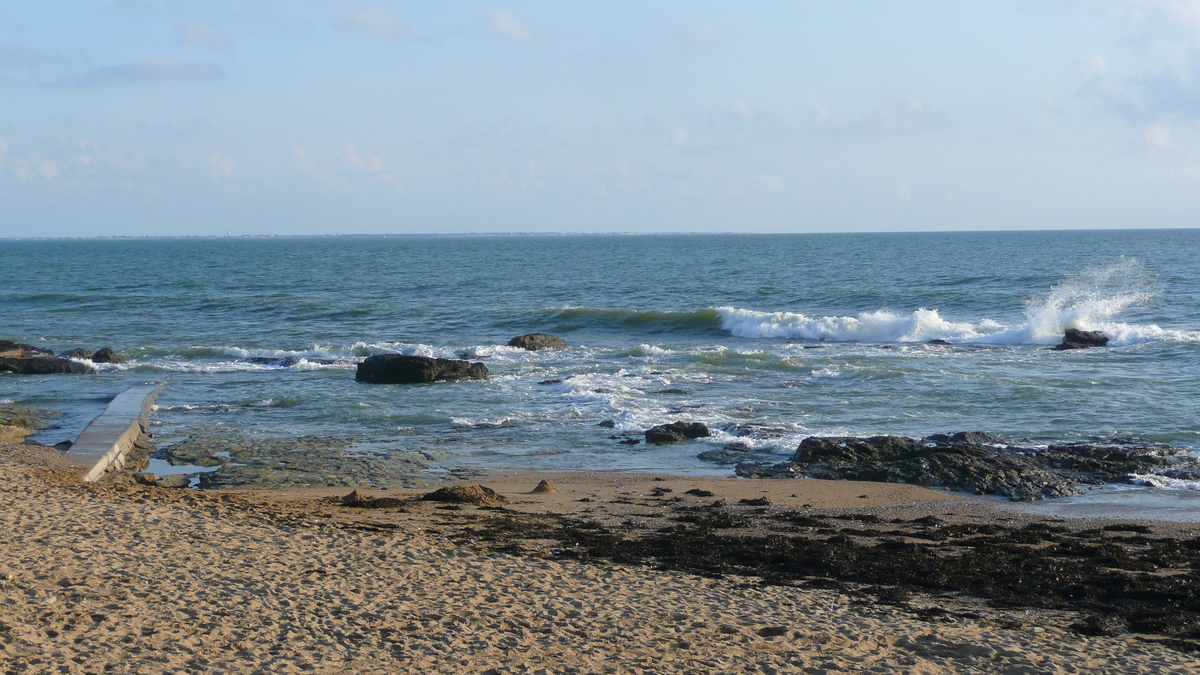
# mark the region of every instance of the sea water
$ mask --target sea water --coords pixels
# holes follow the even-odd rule
[[[351,438],[380,449],[434,449],[443,464],[509,469],[622,470],[731,474],[731,469],[701,461],[696,454],[736,441],[782,461],[807,435],[913,435],[976,429],[1028,444],[1132,436],[1193,448],[1200,445],[1200,238],[1197,230],[791,235],[353,237],[8,241],[0,248],[0,337],[54,349],[114,347],[126,361],[91,376],[0,376],[0,400],[61,410],[56,427],[38,435],[46,443],[72,439],[112,396],[138,380],[168,379],[152,418],[159,438],[181,438],[197,431],[234,428],[249,434]],[[357,361],[386,352],[480,360],[491,370],[488,381],[417,386],[365,385],[353,380]],[[667,446],[627,445],[614,438],[673,420],[706,422],[715,432],[709,439]],[[1067,327],[1101,331],[1112,338],[1107,348],[1053,352]],[[512,336],[533,332],[557,333],[571,345],[566,350],[529,352],[504,346]]]

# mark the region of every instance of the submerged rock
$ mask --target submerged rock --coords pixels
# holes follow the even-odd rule
[[[1103,444],[1068,444],[1039,449],[994,445],[998,439],[980,432],[934,435],[922,440],[895,436],[805,438],[789,462],[767,467],[739,463],[735,472],[744,477],[805,477],[823,479],[908,483],[985,495],[1003,496],[1015,502],[1074,494],[1080,485],[1130,481],[1129,474],[1148,473],[1190,461],[1186,452],[1162,445],[1132,441]]]
[[[1065,330],[1063,342],[1056,346],[1055,350],[1065,350],[1082,349],[1094,347],[1103,347],[1109,342],[1109,338],[1101,333],[1094,331],[1086,331],[1073,328],[1069,328]]]
[[[92,351],[81,348],[77,348],[58,354],[60,358],[91,360],[94,354]]]
[[[677,442],[687,439],[692,439],[711,436],[711,432],[705,424],[700,422],[688,423],[678,421],[673,423],[654,426],[645,432],[646,442],[654,444],[661,444]]]
[[[565,349],[569,347],[566,341],[555,335],[543,333],[533,333],[512,338],[508,343],[508,346],[534,351],[546,349]]]
[[[0,357],[0,373],[7,372],[18,374],[36,375],[57,374],[88,374],[96,372],[94,368],[73,360],[51,356],[36,356],[32,357]]]
[[[395,354],[382,354],[369,357],[358,365],[355,379],[360,382],[376,384],[403,384],[426,383],[439,381],[484,380],[488,375],[488,368],[481,362],[471,363],[467,361]]]

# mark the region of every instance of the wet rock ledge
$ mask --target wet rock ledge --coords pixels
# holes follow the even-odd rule
[[[1052,445],[1043,449],[1002,444],[998,438],[982,432],[962,432],[954,434],[939,434],[920,439],[893,436],[857,437],[811,437],[803,440],[789,461],[771,466],[738,463],[737,475],[754,478],[779,478],[802,477],[822,479],[907,483],[984,495],[997,495],[1016,502],[1066,496],[1077,492],[1081,486],[1131,482],[1130,474],[1169,473],[1178,475],[1200,473],[1200,465],[1184,451],[1167,445],[1138,440],[1120,439],[1101,444],[1083,443]]]

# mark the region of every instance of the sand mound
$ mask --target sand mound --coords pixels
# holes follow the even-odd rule
[[[494,505],[506,502],[506,498],[488,487],[480,485],[473,486],[454,486],[444,487],[422,496],[421,500],[455,503],[463,503],[484,506]]]

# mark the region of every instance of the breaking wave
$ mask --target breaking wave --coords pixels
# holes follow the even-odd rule
[[[906,313],[885,309],[840,316],[816,316],[798,312],[777,311],[773,312],[725,306],[690,312],[650,311],[573,308],[556,308],[550,318],[568,324],[606,324],[652,332],[687,330],[720,331],[739,338],[772,338],[840,342],[913,343],[941,340],[954,343],[1010,345],[1044,345],[1059,343],[1066,328],[1102,331],[1115,346],[1156,340],[1185,342],[1200,341],[1200,332],[1166,329],[1154,324],[1135,324],[1115,320],[1125,311],[1154,298],[1154,286],[1141,271],[1136,259],[1088,270],[1054,285],[1044,297],[1030,298],[1024,309],[1024,320],[1009,324],[992,318],[954,319],[942,316],[937,308],[920,308]]]

